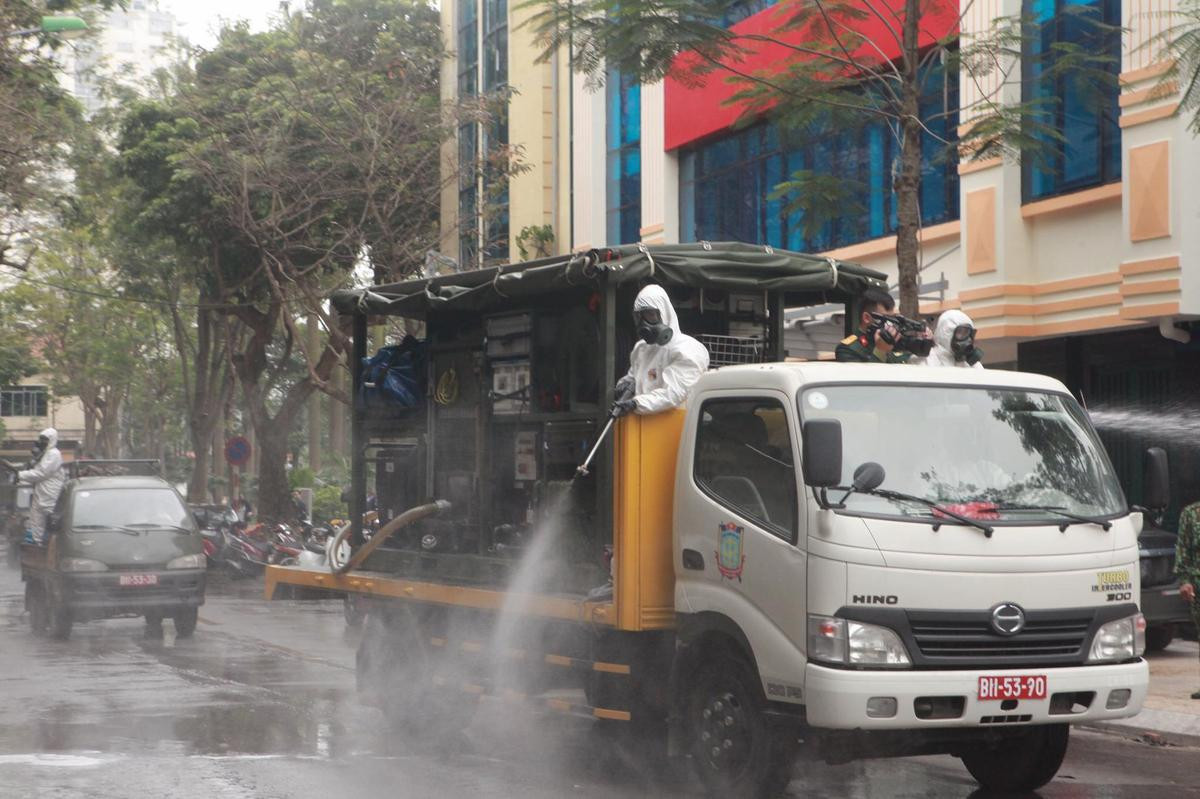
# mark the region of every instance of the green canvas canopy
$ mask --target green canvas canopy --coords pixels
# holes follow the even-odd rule
[[[657,283],[666,287],[714,288],[729,291],[780,291],[788,307],[847,301],[871,287],[887,290],[884,275],[861,265],[752,244],[703,242],[673,245],[627,245],[490,268],[333,293],[331,300],[338,312],[423,318],[429,311],[446,310],[480,311],[505,304],[510,298],[524,298],[582,287],[634,282]]]

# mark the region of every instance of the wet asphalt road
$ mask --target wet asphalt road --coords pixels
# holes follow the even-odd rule
[[[115,620],[78,625],[67,643],[34,638],[28,630],[18,573],[0,568],[0,799],[8,797],[282,799],[314,797],[599,797],[694,796],[693,786],[669,787],[639,763],[626,767],[587,721],[486,701],[475,722],[455,746],[434,751],[393,740],[377,710],[359,705],[353,690],[355,634],[346,632],[339,603],[264,602],[253,585],[218,582],[211,590],[194,640],[176,641],[169,621],[162,640],[146,639],[140,620]],[[1121,737],[1077,731],[1061,775],[1039,795],[1046,797],[1200,797],[1200,749],[1151,746]],[[979,796],[957,759],[933,757],[805,768],[789,786],[789,795],[829,798]]]

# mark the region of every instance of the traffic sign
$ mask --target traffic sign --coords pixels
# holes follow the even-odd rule
[[[225,448],[225,457],[228,463],[233,466],[243,466],[249,462],[251,456],[252,448],[248,439],[242,436],[235,436],[228,439]]]

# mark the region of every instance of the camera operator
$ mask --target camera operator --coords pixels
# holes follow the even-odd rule
[[[924,325],[894,314],[895,303],[891,295],[880,289],[871,288],[865,291],[861,297],[859,326],[856,332],[839,343],[835,350],[835,359],[840,362],[897,363],[907,363],[914,354],[925,355],[930,351],[924,346],[924,341],[932,342]]]

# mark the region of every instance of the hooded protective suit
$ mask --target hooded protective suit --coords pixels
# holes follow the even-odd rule
[[[671,327],[672,333],[666,344],[649,344],[642,339],[636,343],[631,354],[629,376],[635,380],[635,412],[641,414],[653,414],[683,405],[689,389],[708,368],[709,358],[707,350],[701,343],[681,331],[675,311],[665,290],[657,285],[648,285],[639,292],[634,303],[634,313],[647,309],[658,310],[663,324]]]
[[[971,368],[984,369],[982,362],[977,359],[972,362],[966,359],[961,360],[956,357],[953,346],[953,340],[955,329],[963,325],[974,327],[973,321],[967,314],[958,310],[947,310],[940,315],[934,333],[934,345],[929,354],[922,363],[929,366]],[[975,349],[975,356],[982,357],[982,353]]]
[[[62,456],[57,446],[58,434],[54,428],[46,428],[38,436],[47,440],[46,447],[30,469],[18,471],[18,482],[33,486],[33,494],[30,510],[30,526],[35,542],[42,544],[45,540],[46,522],[57,501],[65,480]]]

